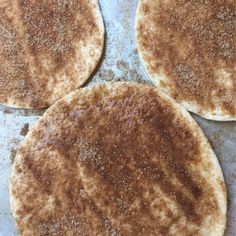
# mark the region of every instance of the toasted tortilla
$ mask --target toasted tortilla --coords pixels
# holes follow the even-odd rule
[[[89,77],[96,67],[102,55],[104,43],[104,27],[102,18],[97,0],[65,0],[61,1],[55,0],[30,1],[22,0],[15,1],[7,0],[0,0],[0,103],[8,106],[20,108],[42,108],[50,106],[59,99],[70,92],[82,86]]]
[[[195,113],[207,119],[218,120],[236,120],[236,30],[236,1],[227,0],[225,1],[215,1],[211,0],[207,1],[159,0],[140,0],[137,12],[136,21],[136,37],[138,50],[144,65],[151,79],[156,86],[180,103],[190,111]]]
[[[68,95],[47,110],[45,114],[29,132],[20,147],[14,160],[10,185],[11,207],[20,235],[129,235],[203,235],[222,236],[224,232],[226,223],[226,191],[222,172],[217,159],[208,142],[201,130],[186,110],[163,93],[152,87],[145,85],[133,83],[109,83],[88,88],[82,88]]]

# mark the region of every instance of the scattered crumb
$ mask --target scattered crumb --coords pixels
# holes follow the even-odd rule
[[[125,71],[129,69],[128,63],[122,60],[118,60],[120,61],[117,61],[117,68],[121,70],[125,70]]]
[[[13,113],[12,109],[8,108],[5,108],[3,111],[4,114],[12,114]]]
[[[20,135],[22,136],[26,136],[29,130],[29,123],[25,123],[23,127],[21,128]]]
[[[99,73],[99,77],[102,79],[106,81],[110,81],[114,80],[115,77],[115,73],[110,69],[108,70],[103,70],[100,72]]]

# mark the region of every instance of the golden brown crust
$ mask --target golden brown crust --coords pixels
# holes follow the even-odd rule
[[[104,37],[104,30],[97,0],[67,0],[63,1],[53,0],[33,1],[19,0],[15,1],[5,0],[0,0],[0,89],[0,102],[9,106],[29,108],[38,108],[47,107],[66,94],[81,86],[87,80],[97,64],[102,54]]]
[[[232,119],[236,119],[236,71],[235,67],[236,61],[236,2],[231,0],[220,1],[208,0],[210,1],[162,0],[149,1],[147,0],[140,0],[137,16],[136,30],[138,47],[143,61],[149,73],[155,84],[178,101],[185,105],[189,110],[197,113],[207,118],[223,120]]]
[[[225,224],[226,199],[223,176],[216,158],[203,134],[187,112],[179,105],[149,86],[129,83],[111,83],[90,88],[81,89],[67,96],[49,109],[33,130],[28,133],[18,152],[13,165],[13,171],[11,181],[11,203],[14,217],[21,235],[159,235],[223,235]]]

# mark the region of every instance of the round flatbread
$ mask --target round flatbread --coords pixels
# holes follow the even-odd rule
[[[40,108],[47,107],[65,95],[79,87],[87,80],[97,65],[103,52],[104,38],[104,27],[102,17],[99,9],[98,0],[44,0],[40,1],[30,0],[21,0],[17,1],[5,0],[0,0],[0,103],[8,106],[22,108]]]
[[[131,83],[109,83],[89,88],[84,88],[71,93],[51,107],[28,134],[18,151],[14,161],[10,187],[11,205],[18,229],[21,235],[155,235],[202,235],[223,236],[226,220],[226,192],[222,172],[216,157],[202,132],[186,110],[164,94],[153,88],[146,85]]]
[[[205,118],[215,120],[236,120],[236,1],[229,0],[221,1],[210,0],[206,1],[172,0],[140,0],[137,12],[136,21],[136,36],[138,49],[142,60],[148,73],[154,84],[183,105],[189,110],[200,115]]]

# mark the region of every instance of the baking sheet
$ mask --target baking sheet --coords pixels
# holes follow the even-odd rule
[[[135,45],[134,30],[135,14],[138,0],[100,0],[100,4],[106,27],[106,46],[104,54],[104,58],[94,76],[87,84],[88,86],[92,84],[107,81],[125,81],[130,80],[151,84],[147,77],[143,67],[140,62],[137,50]],[[44,110],[38,111],[21,110],[11,109],[0,105],[0,199],[0,236],[13,236],[17,235],[13,219],[10,210],[8,186],[12,162],[16,148],[24,137],[27,130],[27,126],[32,127],[37,119],[43,114]],[[224,173],[228,192],[228,217],[226,235],[236,236],[236,122],[218,122],[208,121],[194,115],[194,119],[199,123],[210,142],[214,150],[218,157]]]

